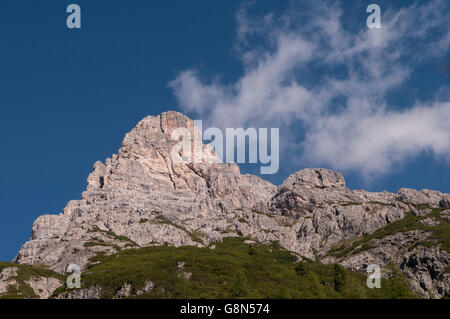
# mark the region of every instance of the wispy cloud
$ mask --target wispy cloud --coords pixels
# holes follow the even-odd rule
[[[449,158],[450,150],[450,103],[441,100],[417,101],[408,107],[400,110],[396,105],[389,105],[387,97],[392,92],[405,92],[405,85],[414,70],[431,59],[444,56],[449,53],[450,33],[448,25],[450,15],[447,1],[436,0],[425,3],[415,3],[408,7],[383,11],[381,29],[364,28],[366,15],[361,15],[361,26],[358,31],[343,24],[343,10],[338,4],[322,3],[300,10],[293,8],[280,17],[270,13],[260,18],[248,15],[251,6],[245,4],[237,14],[237,32],[234,50],[242,62],[244,70],[242,77],[234,83],[222,83],[218,81],[205,82],[195,70],[189,69],[182,72],[170,83],[182,109],[225,126],[257,126],[268,127],[281,126],[288,129],[291,137],[281,141],[297,152],[297,158],[314,166],[324,165],[341,170],[356,170],[366,177],[388,173],[393,166],[424,151]]]

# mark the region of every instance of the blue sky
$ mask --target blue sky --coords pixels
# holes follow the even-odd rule
[[[426,188],[450,192],[449,170],[449,71],[449,4],[445,1],[400,1],[377,1],[382,10],[382,29],[369,33],[365,23],[368,15],[365,10],[370,1],[331,1],[317,7],[314,1],[258,1],[246,4],[240,1],[63,1],[1,0],[0,5],[0,104],[1,108],[0,129],[2,140],[0,187],[0,260],[11,260],[29,237],[33,220],[41,214],[60,213],[69,200],[79,199],[94,162],[108,157],[120,147],[123,136],[145,115],[156,115],[167,110],[177,110],[216,126],[280,127],[281,167],[278,174],[264,177],[279,185],[290,173],[305,167],[326,167],[343,172],[350,188],[397,191],[399,187]],[[66,6],[71,3],[80,4],[82,11],[82,30],[70,30],[65,26]],[[242,171],[256,173],[260,167],[243,166]],[[267,88],[268,96],[259,96],[260,88]],[[185,93],[192,88],[197,100]]]

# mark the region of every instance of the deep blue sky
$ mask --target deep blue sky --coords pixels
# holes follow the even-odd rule
[[[0,5],[0,132],[2,139],[0,166],[3,170],[0,176],[0,260],[11,260],[21,246],[29,237],[33,220],[40,215],[48,213],[60,213],[70,199],[79,199],[94,162],[105,159],[117,151],[125,134],[145,115],[156,115],[167,110],[178,110],[176,99],[167,85],[183,69],[193,67],[212,74],[220,74],[227,80],[238,78],[242,72],[241,64],[232,51],[236,25],[235,14],[241,5],[241,1],[185,1],[123,1],[77,0],[69,1],[1,0]],[[370,189],[395,191],[402,186],[436,189],[450,193],[449,166],[424,156],[412,160],[408,165],[370,185]],[[426,96],[431,83],[448,81],[448,74],[430,69],[424,70],[423,83],[412,84],[417,92]],[[72,2],[82,7],[82,30],[68,30],[65,24],[65,7]],[[287,5],[281,1],[258,1],[254,11],[264,13],[283,10]],[[346,1],[349,11],[360,10],[364,22],[366,1]],[[355,175],[351,174],[345,177],[351,189],[367,186]],[[292,171],[303,167],[289,168],[268,179],[278,184]],[[281,158],[281,166],[286,168],[289,158]],[[409,97],[395,97],[401,102]],[[412,1],[397,1],[397,5]]]

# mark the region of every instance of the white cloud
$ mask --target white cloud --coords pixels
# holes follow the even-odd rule
[[[403,87],[414,69],[428,59],[444,56],[448,52],[450,41],[448,4],[444,1],[435,0],[422,4],[413,4],[407,8],[382,12],[382,29],[370,29],[363,27],[357,33],[345,28],[343,22],[343,10],[337,5],[324,4],[311,6],[308,11],[297,11],[293,9],[281,17],[269,14],[260,18],[247,15],[248,5],[244,5],[237,15],[238,24],[235,51],[243,64],[244,74],[235,83],[225,84],[216,81],[204,82],[194,70],[187,70],[181,73],[169,84],[173,89],[181,108],[223,127],[253,126],[258,127],[285,127],[295,136],[294,143],[292,136],[280,141],[299,152],[296,156],[314,166],[323,165],[341,170],[355,170],[367,177],[387,173],[395,165],[422,152],[448,157],[450,153],[450,128],[447,124],[450,112],[450,104],[443,102],[416,103],[401,111],[387,102],[386,96],[392,92],[408,93]],[[361,13],[361,25],[365,25],[366,13]],[[301,125],[303,129],[302,135],[296,128]],[[336,99],[340,99],[340,104],[336,105]]]
[[[447,156],[450,152],[450,130],[448,125],[450,118],[450,103],[440,103],[429,106],[418,105],[403,112],[389,112],[382,110],[371,116],[363,114],[351,116],[346,113],[330,116],[319,120],[315,125],[315,129],[308,132],[304,145],[311,159],[317,159],[325,163],[332,161],[334,166],[346,170],[357,168],[367,177],[373,177],[372,175],[387,173],[394,165],[406,159],[417,155],[421,152],[427,151],[439,156]]]

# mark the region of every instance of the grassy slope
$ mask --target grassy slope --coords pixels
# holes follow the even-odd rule
[[[336,265],[325,265],[313,262],[297,263],[289,253],[277,246],[249,245],[243,243],[243,239],[229,238],[216,245],[217,249],[190,247],[176,247],[164,246],[124,250],[112,256],[99,255],[92,260],[101,264],[92,264],[82,277],[83,287],[98,285],[104,287],[105,298],[112,297],[115,291],[125,283],[132,283],[133,287],[138,289],[144,286],[148,279],[157,285],[152,292],[139,296],[143,298],[394,298],[413,297],[400,274],[394,271],[392,280],[383,280],[381,289],[368,289],[365,284],[366,275],[349,271]],[[344,241],[328,254],[340,258],[371,248],[369,241],[401,232],[416,230],[429,231],[432,236],[414,245],[434,246],[439,244],[443,250],[450,252],[450,220],[441,217],[442,209],[438,208],[425,216],[415,216],[411,214],[370,234],[348,241]],[[13,266],[19,269],[16,279],[20,287],[11,287],[7,293],[0,298],[37,298],[36,294],[26,282],[31,277],[54,277],[64,281],[64,276],[40,267],[13,264],[0,261],[0,273],[4,268]],[[419,221],[431,216],[441,222],[438,226],[423,226]],[[183,270],[177,269],[179,261],[185,263]],[[183,272],[192,274],[188,280],[183,276]],[[59,292],[64,291],[62,287]]]
[[[82,287],[97,285],[104,288],[104,298],[111,298],[116,290],[124,284],[130,282],[135,290],[143,287],[148,279],[156,285],[150,293],[138,296],[142,298],[410,298],[414,297],[405,284],[402,277],[396,274],[392,280],[382,280],[382,289],[370,289],[365,286],[367,276],[344,269],[337,265],[325,265],[313,262],[297,263],[292,255],[275,244],[270,247],[261,245],[250,245],[243,243],[243,239],[229,238],[217,244],[215,249],[192,247],[176,247],[164,246],[125,250],[110,256],[96,256],[93,261],[100,261],[100,264],[91,265],[82,275]],[[191,273],[190,279],[185,278],[182,273]],[[184,267],[180,270],[178,266],[183,261]]]
[[[423,241],[417,243],[414,245],[422,245],[428,247],[440,245],[441,249],[445,250],[450,253],[450,220],[442,217],[441,212],[446,209],[440,208],[434,208],[430,214],[423,216],[416,216],[410,213],[404,218],[395,222],[389,224],[368,235],[364,235],[355,239],[343,241],[333,249],[329,251],[327,255],[330,255],[338,258],[342,258],[350,254],[354,254],[372,248],[369,242],[373,239],[380,239],[397,233],[415,230],[427,231],[431,233],[430,237]],[[431,217],[440,222],[440,224],[435,226],[428,226],[419,222],[422,220]]]

